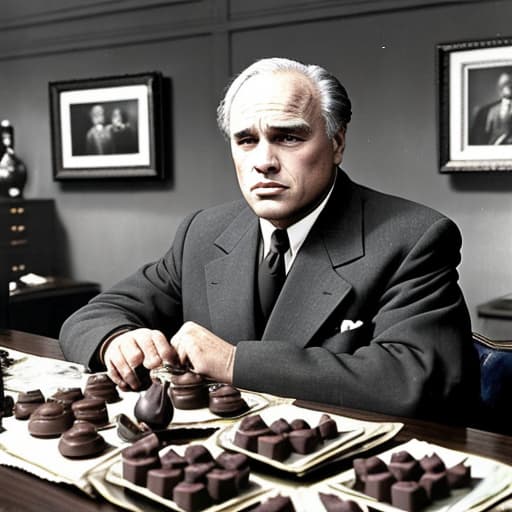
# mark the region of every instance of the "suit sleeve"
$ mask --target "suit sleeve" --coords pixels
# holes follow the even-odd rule
[[[190,224],[197,212],[185,219],[178,229],[171,249],[158,261],[145,265],[132,275],[115,285],[107,292],[101,293],[67,319],[61,329],[59,341],[66,360],[78,362],[93,370],[99,370],[98,349],[104,340],[117,331],[144,327],[161,330],[169,337],[182,325],[181,274],[181,263],[184,241]]]
[[[446,419],[456,417],[478,393],[476,361],[472,348],[469,316],[459,287],[456,268],[460,261],[461,236],[455,224],[444,217],[430,226],[402,258],[379,295],[369,328],[337,334],[340,338],[344,336],[359,336],[367,338],[358,341],[356,350],[351,353],[337,352],[332,340],[321,340],[313,346],[304,348],[277,340],[264,342],[244,341],[238,343],[235,360],[234,384],[243,388],[258,389],[265,392],[367,410],[380,411],[395,415]]]

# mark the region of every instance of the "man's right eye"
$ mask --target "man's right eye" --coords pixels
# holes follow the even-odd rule
[[[241,146],[246,145],[252,145],[256,143],[257,142],[255,138],[251,137],[245,137],[241,139],[238,139],[237,141],[237,145]]]

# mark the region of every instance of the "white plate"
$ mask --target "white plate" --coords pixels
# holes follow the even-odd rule
[[[218,443],[222,448],[246,454],[249,457],[285,471],[297,474],[301,474],[313,468],[328,459],[336,457],[349,450],[356,445],[363,444],[365,440],[374,436],[382,427],[383,423],[361,421],[346,417],[328,414],[336,423],[340,434],[336,439],[327,440],[322,444],[320,449],[310,454],[304,455],[293,453],[285,461],[278,461],[244,449],[234,444],[235,435],[242,420],[224,428],[218,435]],[[290,422],[296,419],[304,419],[312,428],[318,425],[322,412],[287,404],[267,407],[259,413],[265,423],[269,425],[274,421],[282,418]]]
[[[257,497],[269,491],[269,487],[260,479],[251,473],[249,477],[249,486],[241,493],[229,500],[209,507],[201,510],[201,512],[218,512],[230,510],[238,510],[242,505],[246,506]],[[136,485],[126,480],[122,476],[122,460],[117,460],[108,470],[105,476],[106,481],[110,483],[130,490],[136,493],[173,510],[184,511],[173,501],[162,497],[154,493],[145,487]]]
[[[462,462],[470,466],[473,484],[472,488],[454,490],[448,498],[435,501],[420,512],[476,512],[485,510],[492,504],[512,493],[512,468],[505,464],[489,459],[449,449],[433,444],[413,439],[406,443],[378,455],[385,463],[389,463],[391,454],[401,451],[408,451],[416,460],[436,452],[448,468]],[[329,487],[340,492],[345,499],[352,499],[362,504],[368,505],[377,510],[385,512],[404,512],[399,509],[388,504],[379,502],[364,494],[353,489],[355,475],[352,469],[339,475],[330,481]]]

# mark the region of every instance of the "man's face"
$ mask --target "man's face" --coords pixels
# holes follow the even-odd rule
[[[502,98],[512,99],[512,75],[508,74],[509,73],[505,73],[500,76],[498,84],[500,90],[500,94]]]
[[[100,106],[94,106],[91,112],[91,116],[93,124],[104,124],[104,109]]]
[[[277,227],[285,228],[299,220],[317,206],[333,182],[336,167],[342,160],[344,145],[344,134],[343,129],[331,140],[327,136],[318,98],[314,88],[308,79],[297,73],[281,72],[255,76],[247,81],[236,95],[231,107],[229,128],[232,154],[240,187],[245,199],[258,216],[269,220]]]

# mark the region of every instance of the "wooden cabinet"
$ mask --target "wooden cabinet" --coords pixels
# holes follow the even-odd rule
[[[0,201],[0,250],[2,254],[2,264],[6,270],[8,281],[15,281],[21,276],[28,273],[33,273],[45,276],[54,274],[55,228],[55,210],[54,201],[49,199],[12,200],[4,199]]]
[[[53,200],[49,199],[12,200],[0,198],[0,328],[9,328],[50,337],[57,338],[62,324],[67,317],[83,305],[100,291],[98,283],[78,282],[62,277],[56,265],[55,205]],[[19,282],[19,277],[29,273],[33,273],[47,278],[47,282],[41,285],[29,286]],[[19,287],[8,295],[8,281],[16,281]]]

